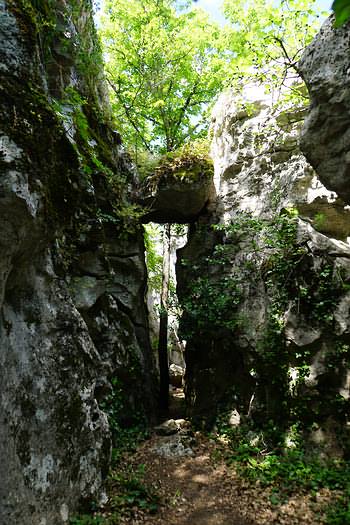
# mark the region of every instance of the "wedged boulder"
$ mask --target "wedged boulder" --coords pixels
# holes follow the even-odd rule
[[[147,209],[142,222],[175,223],[190,223],[197,219],[198,217],[215,198],[213,182],[213,167],[210,159],[202,157],[190,157],[172,161],[166,161],[157,169],[155,174],[146,180],[142,189],[142,204]]]
[[[330,17],[323,25],[320,31],[313,41],[306,49],[298,66],[306,83],[311,98],[310,111],[305,121],[301,137],[301,147],[309,161],[315,169],[322,183],[330,190],[335,191],[348,204],[350,199],[350,95],[349,56],[348,58],[350,22],[337,29],[333,28],[333,17]]]

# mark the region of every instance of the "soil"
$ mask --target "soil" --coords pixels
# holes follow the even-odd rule
[[[197,431],[191,439],[192,456],[184,457],[161,457],[156,450],[165,438],[154,434],[150,439],[143,443],[129,461],[129,467],[137,469],[140,464],[144,465],[144,476],[143,483],[161,499],[157,512],[153,514],[134,508],[129,516],[124,516],[121,522],[125,525],[274,525],[315,525],[325,523],[323,510],[333,497],[330,490],[322,490],[313,495],[300,493],[283,502],[275,501],[271,489],[263,487],[242,477],[232,465],[228,466],[224,458],[225,446]],[[182,393],[177,391],[171,409],[170,417],[181,415]]]

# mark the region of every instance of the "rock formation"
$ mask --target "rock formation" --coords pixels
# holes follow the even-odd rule
[[[316,170],[320,179],[328,189],[336,191],[343,200],[349,203],[350,195],[350,158],[349,154],[350,142],[349,120],[350,116],[350,75],[348,55],[349,41],[349,23],[337,29],[333,29],[333,21],[331,17],[325,22],[317,36],[305,52],[299,64],[299,68],[308,88],[311,101],[310,111],[307,117],[303,131],[301,141],[302,150]]]
[[[142,190],[143,198],[141,202],[145,209],[144,222],[173,223],[188,223],[196,221],[199,215],[204,213],[214,190],[213,185],[213,167],[211,159],[199,154],[185,153],[178,158],[165,160],[157,169],[155,174],[145,180]]]
[[[344,241],[349,234],[349,213],[335,193],[326,189],[299,150],[298,139],[305,109],[286,108],[277,112],[262,93],[248,100],[247,106],[235,104],[235,96],[229,93],[220,97],[213,114],[213,147],[216,199],[211,201],[207,212],[191,227],[189,242],[181,251],[177,269],[180,301],[184,309],[182,329],[187,341],[186,357],[187,369],[187,397],[192,415],[199,420],[213,421],[219,407],[238,411],[243,420],[252,419],[261,426],[287,434],[296,423],[312,440],[315,429],[325,438],[330,427],[344,429],[349,395],[349,362],[350,246]]]
[[[111,439],[107,416],[101,407],[109,408],[107,400],[123,391],[127,392],[121,417],[128,423],[137,409],[141,415],[152,415],[154,398],[147,315],[144,300],[146,281],[143,239],[138,225],[139,219],[131,198],[135,175],[126,158],[110,119],[90,1],[60,0],[55,3],[0,0],[0,67],[1,71],[0,192],[0,291],[1,398],[0,407],[0,522],[9,525],[53,525],[65,523],[83,500],[101,497],[101,482],[109,467]]]
[[[141,222],[191,222],[189,243],[180,250],[177,268],[179,296],[183,306],[182,333],[187,340],[186,361],[187,399],[193,418],[211,423],[221,408],[228,410],[233,425],[252,419],[272,435],[298,427],[309,439],[347,449],[348,437],[345,430],[350,392],[350,248],[346,240],[350,234],[348,202],[348,100],[347,28],[333,30],[328,21],[299,64],[311,94],[311,109],[303,133],[303,148],[317,172],[308,164],[297,143],[306,108],[274,110],[265,96],[259,95],[244,106],[236,104],[231,92],[221,97],[214,111],[213,132],[214,185],[208,163],[166,169],[150,182],[146,213],[135,204],[137,177],[123,149],[109,111],[90,1],[62,0],[52,3],[23,0],[0,0],[0,218],[0,343],[1,347],[0,416],[0,522],[9,525],[62,525],[87,499],[99,499],[110,458],[112,421],[117,442],[119,425],[132,423],[134,417],[153,417],[155,396],[154,373],[145,300],[146,273]]]

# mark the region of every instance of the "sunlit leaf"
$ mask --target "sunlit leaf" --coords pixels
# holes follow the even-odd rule
[[[334,0],[333,4],[332,5],[332,9],[335,15],[335,19],[334,24],[335,27],[339,27],[349,20],[350,16],[350,0]]]

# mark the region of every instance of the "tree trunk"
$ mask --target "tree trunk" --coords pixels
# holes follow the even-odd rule
[[[163,236],[163,266],[162,285],[160,307],[159,342],[158,343],[159,368],[160,374],[160,392],[159,403],[161,409],[168,409],[169,401],[169,376],[168,353],[168,302],[169,288],[170,266],[170,245],[171,235],[170,224],[166,224],[164,229]]]

